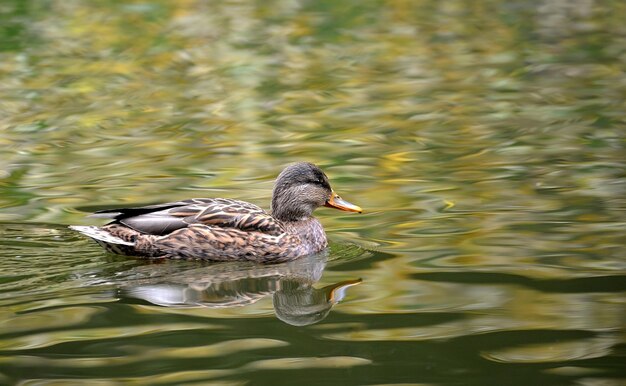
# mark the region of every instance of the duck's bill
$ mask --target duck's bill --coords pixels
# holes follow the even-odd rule
[[[345,211],[362,213],[361,207],[350,203],[344,200],[338,195],[334,192],[332,192],[331,197],[327,202],[326,200],[325,206],[334,208]]]

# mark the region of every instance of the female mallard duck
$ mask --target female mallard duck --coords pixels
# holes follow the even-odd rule
[[[341,199],[331,188],[326,175],[316,166],[310,163],[301,162],[288,166],[279,175],[274,185],[270,214],[254,204],[238,200],[218,198],[198,198],[149,206],[106,210],[95,212],[94,217],[113,218],[112,222],[100,228],[92,226],[71,226],[70,228],[91,237],[107,250],[114,253],[151,258],[200,259],[219,261],[246,260],[260,262],[281,262],[321,251],[327,246],[326,235],[319,221],[312,216],[313,211],[322,205],[352,212],[362,212],[361,208]]]

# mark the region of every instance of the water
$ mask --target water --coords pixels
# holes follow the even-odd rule
[[[147,2],[4,1],[0,10],[0,384],[281,384],[584,385],[622,385],[626,380],[624,331],[626,307],[624,128],[625,5],[618,1],[391,1]],[[317,210],[332,243],[327,253],[277,266],[183,262],[152,263],[106,254],[94,243],[67,229],[66,224],[98,224],[84,215],[108,207],[217,196],[240,199],[268,208],[273,180],[285,164],[303,159],[322,165],[338,194],[366,209],[362,216],[324,209]]]

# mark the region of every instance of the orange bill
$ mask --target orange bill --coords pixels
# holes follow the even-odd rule
[[[350,203],[344,200],[338,195],[333,191],[331,193],[331,197],[327,202],[326,200],[325,206],[334,208],[345,211],[362,213],[361,207]]]

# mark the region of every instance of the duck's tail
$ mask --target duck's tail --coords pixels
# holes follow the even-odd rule
[[[124,240],[111,234],[104,229],[93,226],[72,226],[74,225],[68,227],[73,230],[81,233],[93,239],[104,248],[108,251],[113,253],[127,255],[132,255],[135,250],[135,244],[136,243]]]

